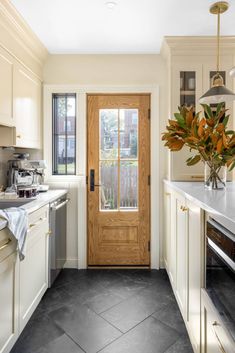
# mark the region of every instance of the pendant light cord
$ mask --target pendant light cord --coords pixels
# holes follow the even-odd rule
[[[220,9],[218,9],[217,24],[217,71],[219,74],[220,62]]]

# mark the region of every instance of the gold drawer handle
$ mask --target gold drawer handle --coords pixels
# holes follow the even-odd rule
[[[9,239],[5,242],[7,243],[5,243],[0,247],[0,251],[7,247],[8,245],[11,241],[11,239]]]
[[[188,211],[188,208],[184,206],[182,206],[181,204],[180,209],[184,212]]]
[[[19,133],[16,137],[20,139],[21,139],[21,135]]]
[[[219,345],[219,347],[222,353],[226,353],[226,352],[218,335],[214,327],[219,326],[221,325],[216,321],[214,321],[212,325],[214,329],[215,330],[213,330]]]
[[[40,220],[34,223],[29,224],[29,228],[32,228],[36,226],[47,219],[45,216],[45,218],[41,217],[38,219]]]

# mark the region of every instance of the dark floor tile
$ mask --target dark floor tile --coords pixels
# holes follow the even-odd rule
[[[66,283],[75,282],[80,281],[78,280],[85,277],[84,271],[75,269],[63,269],[58,276],[53,284],[53,287],[58,287],[62,285],[65,285]]]
[[[51,319],[63,330],[87,353],[94,353],[101,349],[108,344],[121,335],[120,331],[116,329],[87,307],[82,305],[75,306],[66,306],[58,310],[51,312],[50,315]]]
[[[98,314],[99,314],[105,311],[123,301],[123,298],[109,291],[105,290],[96,295],[85,300],[84,303],[88,306],[94,311]]]
[[[64,333],[62,329],[58,328],[50,318],[46,316],[41,316],[33,320],[30,320],[21,334],[20,337],[11,351],[11,353],[33,353],[38,349],[52,341],[60,336]]]
[[[103,353],[161,353],[165,352],[167,348],[173,344],[179,338],[179,334],[174,330],[166,326],[166,325],[151,317],[144,321],[136,327],[108,346],[101,351]],[[177,353],[182,353],[180,349]]]
[[[131,298],[124,301],[103,313],[100,315],[113,325],[123,332],[126,332],[138,324],[149,316],[155,312],[168,304],[172,301],[172,297],[165,295],[159,295],[158,293],[154,293],[149,290],[144,290],[139,293]]]
[[[167,349],[164,353],[193,353],[193,350],[189,339],[188,336],[184,335],[186,336],[181,336],[176,342]]]
[[[186,334],[186,328],[181,314],[177,304],[176,302],[173,302],[169,305],[168,305],[160,310],[153,314],[154,317],[162,322],[175,329],[181,334]]]
[[[65,334],[63,334],[63,335],[56,339],[51,342],[44,347],[41,348],[34,353],[84,353],[84,351],[76,344]]]
[[[108,290],[116,295],[117,295],[124,299],[131,297],[139,292],[145,288],[146,288],[147,284],[144,282],[132,280],[131,278],[127,276],[128,277],[122,277],[117,281],[116,282],[109,285]]]

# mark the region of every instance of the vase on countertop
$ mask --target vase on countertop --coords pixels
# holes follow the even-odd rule
[[[211,190],[219,190],[224,189],[226,188],[227,172],[227,166],[221,165],[217,163],[209,162],[205,161],[204,166],[204,184],[206,189]]]

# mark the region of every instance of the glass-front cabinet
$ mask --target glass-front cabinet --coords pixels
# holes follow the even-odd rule
[[[191,108],[192,106],[194,112],[198,112],[202,110],[201,106],[198,102],[199,98],[208,90],[211,85],[211,80],[215,72],[215,60],[214,56],[199,56],[197,57],[189,55],[182,57],[176,55],[172,61],[171,70],[171,83],[170,87],[171,101],[170,114],[169,118],[173,118],[174,113],[178,111],[178,107],[187,106],[185,107]],[[204,166],[202,162],[190,167],[186,166],[186,159],[190,157],[190,153],[187,148],[183,148],[181,151],[175,152],[168,152],[169,154],[168,175],[169,179],[182,181],[186,180],[197,181],[203,180],[204,176]],[[221,57],[221,74],[227,87],[233,90],[233,83],[231,78],[228,73],[233,65],[233,57],[229,55],[227,56]],[[227,106],[231,115],[233,114],[232,104]],[[215,109],[214,105],[211,110]],[[231,128],[232,126],[232,118],[231,121]]]

